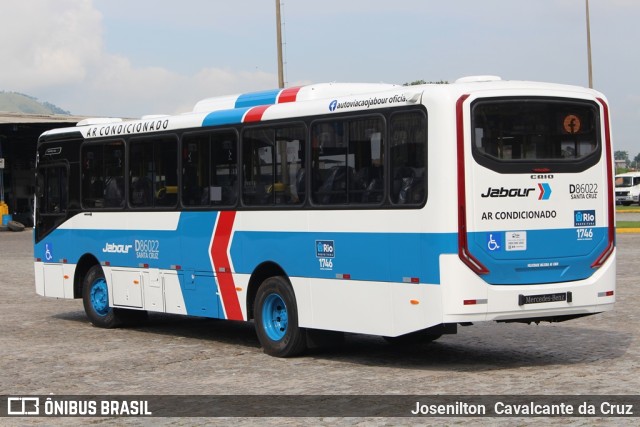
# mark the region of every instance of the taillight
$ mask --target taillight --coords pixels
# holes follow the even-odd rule
[[[606,156],[607,184],[607,192],[608,220],[608,239],[607,246],[590,267],[597,268],[601,267],[613,252],[615,247],[614,197],[613,174],[612,166],[613,164],[610,132],[609,113],[608,106],[603,99],[597,98],[598,102],[602,105],[602,110],[604,117],[605,149]]]
[[[458,248],[459,258],[473,271],[477,274],[488,274],[489,270],[469,252],[467,234],[466,207],[465,165],[464,156],[464,137],[463,106],[464,102],[469,96],[468,94],[460,97],[457,102],[456,107],[457,154],[458,203]]]

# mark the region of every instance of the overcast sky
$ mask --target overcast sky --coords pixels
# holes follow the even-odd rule
[[[136,117],[146,114],[189,112],[201,98],[277,87],[275,0],[1,0],[0,11],[0,90],[21,92],[49,102],[78,115]],[[588,86],[586,35],[585,0],[284,0],[283,10],[287,86],[331,81],[402,83],[420,79],[452,81],[466,75],[492,74],[513,80],[537,80]],[[640,0],[590,0],[594,87],[608,96],[612,112],[615,150],[627,150],[633,159],[640,149]]]

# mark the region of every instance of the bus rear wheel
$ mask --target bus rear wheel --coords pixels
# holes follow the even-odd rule
[[[108,288],[103,270],[98,264],[89,269],[83,280],[83,286],[82,293],[85,312],[93,325],[102,328],[113,328],[118,326],[122,323],[117,313],[109,304]]]
[[[254,307],[254,314],[256,333],[265,353],[277,357],[291,357],[303,353],[306,349],[306,339],[305,330],[299,327],[296,300],[292,288],[288,281],[282,275],[266,279],[261,285],[257,292]]]

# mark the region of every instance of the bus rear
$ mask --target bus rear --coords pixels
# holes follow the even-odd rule
[[[511,94],[507,91],[463,94],[457,101],[458,201],[458,259],[469,268],[450,274],[450,279],[456,281],[456,287],[445,286],[444,298],[448,303],[450,319],[462,320],[535,321],[542,320],[559,321],[612,309],[615,298],[615,241],[611,146],[607,103],[598,93],[588,90],[566,89],[543,92],[538,89],[529,91],[532,95]]]

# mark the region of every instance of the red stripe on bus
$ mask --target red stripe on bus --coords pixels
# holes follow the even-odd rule
[[[297,98],[297,95],[302,86],[298,86],[300,87],[293,87],[285,89],[280,93],[277,99],[277,103],[295,102]]]
[[[269,105],[261,105],[263,106],[258,106],[254,107],[247,111],[243,120],[244,123],[253,122],[257,122],[261,121],[263,115],[267,108],[269,108]]]
[[[211,255],[214,266],[219,288],[227,319],[232,320],[244,320],[243,317],[234,282],[227,253],[231,238],[231,234],[235,218],[236,211],[221,211],[219,215],[216,228],[214,232],[214,238],[211,247]]]

